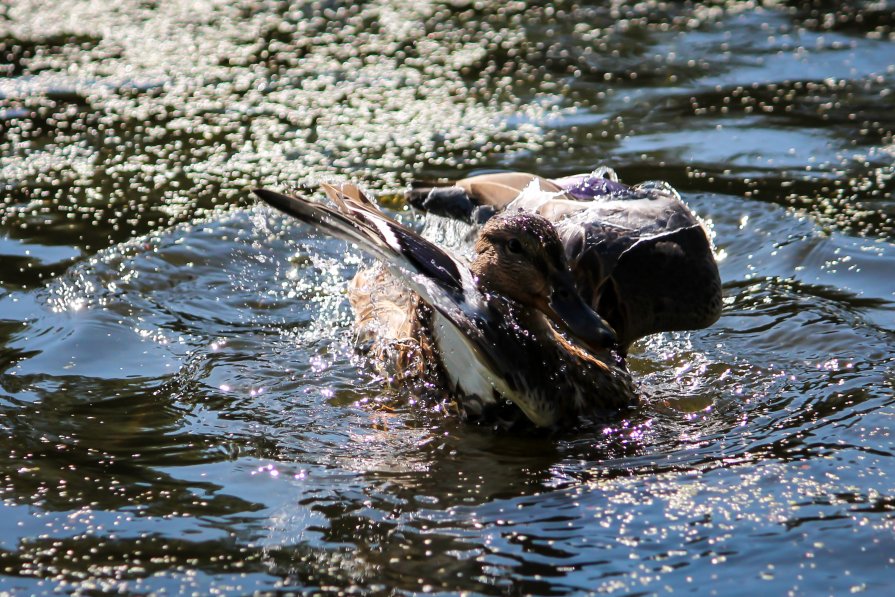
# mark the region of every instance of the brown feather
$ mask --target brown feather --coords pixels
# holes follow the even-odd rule
[[[426,361],[421,344],[418,313],[419,297],[392,276],[383,266],[360,269],[350,283],[348,289],[348,298],[355,315],[356,342],[360,346],[369,345],[369,353],[379,372],[388,379],[394,381],[403,381],[424,377]]]
[[[510,172],[480,175],[460,180],[456,184],[483,205],[490,205],[498,209],[503,208],[517,197],[521,191],[534,180],[538,180],[542,189],[551,192],[562,192],[561,188],[547,179],[535,175],[518,172]]]

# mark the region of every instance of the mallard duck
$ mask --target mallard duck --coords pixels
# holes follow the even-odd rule
[[[290,196],[263,189],[254,191],[264,202],[330,235],[353,243],[383,264],[386,271],[364,270],[355,280],[349,293],[360,327],[394,341],[415,341],[425,360],[434,359],[463,415],[475,419],[507,400],[537,427],[551,428],[576,423],[581,417],[608,416],[637,404],[637,394],[612,326],[593,310],[578,291],[562,241],[553,224],[544,216],[528,212],[507,212],[492,217],[480,228],[471,262],[444,250],[386,215],[353,185],[323,186],[336,207],[330,207],[298,195]],[[395,277],[403,282],[404,291],[394,284]]]
[[[605,167],[592,172],[552,180],[528,173],[508,172],[480,175],[450,183],[416,184],[406,195],[412,205],[427,212],[468,223],[476,230],[496,212],[523,210],[539,214],[551,221],[557,230],[579,291],[587,302],[608,322],[617,335],[621,350],[625,351],[638,339],[657,332],[705,328],[715,322],[721,314],[721,283],[711,244],[704,228],[671,186],[663,182],[648,182],[630,186],[620,183],[612,171]]]

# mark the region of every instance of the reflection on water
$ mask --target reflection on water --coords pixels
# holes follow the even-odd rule
[[[893,242],[893,10],[891,3],[697,4],[631,3],[535,6],[518,3],[168,3],[16,3],[0,11],[0,289],[0,498],[0,588],[24,592],[244,592],[282,589],[565,594],[583,591],[740,593],[745,582],[775,593],[885,593],[893,565],[892,421],[895,414],[895,246]],[[661,178],[673,183],[714,232],[726,294],[723,318],[707,331],[656,335],[635,344],[630,362],[644,395],[644,408],[613,428],[531,437],[494,432],[446,418],[429,399],[387,388],[354,350],[344,286],[362,260],[343,247],[252,203],[247,189],[348,176],[393,193],[410,178],[459,177],[476,168],[522,169],[562,175],[612,165],[628,183]]]

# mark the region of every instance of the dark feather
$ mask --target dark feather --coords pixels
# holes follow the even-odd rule
[[[415,271],[440,287],[442,291],[461,298],[464,293],[463,279],[458,262],[438,247],[397,222],[364,206],[354,206],[346,202],[340,206],[344,211],[338,211],[325,205],[302,198],[289,196],[264,189],[256,189],[255,194],[265,202],[285,213],[310,224],[340,239],[356,243],[365,251],[398,267],[412,266]]]
[[[444,285],[453,288],[459,292],[463,291],[461,274],[454,259],[450,257],[438,247],[417,235],[398,227],[392,227],[392,231],[400,243],[403,254],[410,260],[423,272],[430,277],[436,279]]]

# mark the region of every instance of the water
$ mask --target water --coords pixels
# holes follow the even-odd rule
[[[565,594],[584,591],[806,594],[889,593],[895,566],[895,349],[895,137],[895,46],[892,2],[564,4],[548,8],[501,2],[252,3],[21,2],[0,8],[0,494],[0,590],[32,593],[326,591],[451,592]],[[247,189],[346,177],[391,194],[412,178],[459,177],[481,168],[523,169],[559,177],[601,165],[612,166],[629,184],[659,177],[673,183],[713,230],[725,292],[723,318],[709,330],[653,336],[635,344],[630,364],[644,392],[644,408],[613,429],[534,437],[498,434],[445,417],[435,405],[387,387],[353,349],[345,286],[361,257],[255,204]]]

